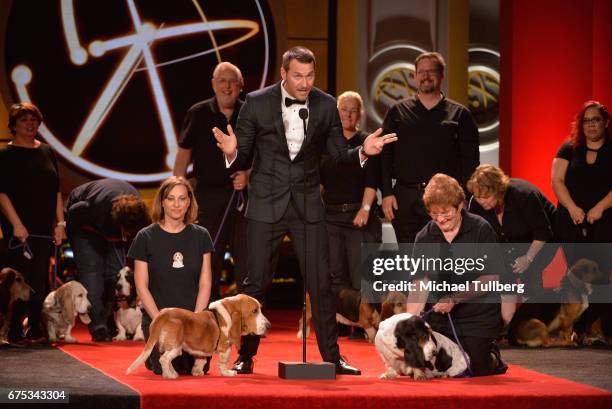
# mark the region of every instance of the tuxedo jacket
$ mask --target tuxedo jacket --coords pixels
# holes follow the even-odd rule
[[[258,221],[272,223],[279,221],[284,215],[291,199],[301,216],[311,223],[322,221],[325,213],[319,189],[320,179],[319,165],[321,153],[325,150],[335,162],[359,167],[359,148],[349,149],[343,134],[335,98],[313,87],[308,98],[309,113],[306,137],[296,157],[291,161],[284,129],[281,108],[281,82],[274,85],[249,93],[238,117],[236,129],[238,157],[232,165],[230,170],[252,169],[249,184],[249,199],[246,217]]]

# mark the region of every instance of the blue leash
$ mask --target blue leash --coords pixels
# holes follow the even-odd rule
[[[465,359],[467,366],[466,372],[467,372],[469,376],[473,376],[471,369],[469,357],[468,356],[460,342],[450,313],[451,312],[447,313],[450,325],[456,342]],[[423,320],[426,320],[429,315],[434,312],[433,309],[429,310],[420,314],[420,315]],[[456,376],[459,377],[463,376],[463,374]]]
[[[26,259],[30,260],[35,256],[29,245],[27,239],[23,243],[18,240],[16,245],[12,244],[15,239],[14,236],[9,239],[8,248],[9,250],[13,250],[23,248],[23,255]],[[58,246],[54,244],[54,259],[53,278],[51,286],[51,289],[56,289],[57,280],[58,264]],[[46,235],[29,234],[28,237],[40,239],[47,239],[53,241],[54,237]]]

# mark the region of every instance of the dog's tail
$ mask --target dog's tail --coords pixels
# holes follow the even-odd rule
[[[150,327],[150,334],[149,338],[146,343],[143,351],[130,366],[126,371],[126,375],[129,375],[149,357],[153,349],[156,345],[159,337],[160,332],[159,328],[154,321]]]

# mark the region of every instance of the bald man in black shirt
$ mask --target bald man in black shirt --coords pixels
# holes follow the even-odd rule
[[[441,92],[441,83],[444,76],[445,62],[439,53],[425,53],[416,58],[415,64],[418,93],[398,103],[389,110],[383,124],[384,133],[397,133],[398,142],[385,147],[382,154],[382,180],[383,212],[393,225],[398,242],[413,243],[417,233],[430,220],[422,203],[423,189],[433,175],[439,172],[447,174],[458,180],[464,188],[468,179],[479,163],[479,137],[477,127],[468,109],[462,105],[445,97]],[[396,185],[392,187],[392,179],[396,179]]]
[[[245,208],[246,190],[248,183],[248,171],[229,172],[225,165],[223,154],[219,152],[212,131],[213,127],[226,128],[228,124],[235,126],[243,102],[238,98],[244,84],[242,75],[238,67],[228,62],[223,62],[216,65],[211,82],[215,97],[196,103],[188,110],[183,123],[173,175],[185,177],[189,163],[193,161],[193,174],[196,180],[195,195],[199,206],[198,223],[209,231],[214,242],[215,248],[212,264],[213,281],[211,291],[211,301],[220,298],[220,275],[224,261],[225,249],[229,244],[234,260],[234,269],[237,288],[241,289],[246,270],[246,223],[243,214]]]

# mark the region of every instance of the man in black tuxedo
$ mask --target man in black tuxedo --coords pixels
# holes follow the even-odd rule
[[[282,82],[248,94],[239,115],[235,134],[229,125],[226,134],[217,128],[212,129],[219,147],[225,155],[231,170],[252,169],[249,190],[249,203],[247,207],[249,268],[243,292],[262,301],[272,281],[271,256],[286,233],[290,233],[312,302],[312,314],[319,350],[324,360],[336,364],[338,374],[360,375],[361,371],[350,366],[341,359],[337,342],[338,335],[328,267],[328,247],[324,218],[325,214],[320,194],[319,160],[323,148],[338,163],[354,163],[355,167],[363,166],[369,155],[379,154],[385,144],[396,140],[394,134],[381,136],[381,129],[368,136],[363,145],[354,149],[349,149],[343,136],[335,99],[313,86],[315,77],[315,58],[311,51],[303,47],[295,47],[284,53],[281,71]],[[234,369],[239,373],[252,373],[253,367],[252,357],[256,354],[259,343],[259,336],[245,336]],[[308,112],[305,141],[303,119],[304,109]]]

